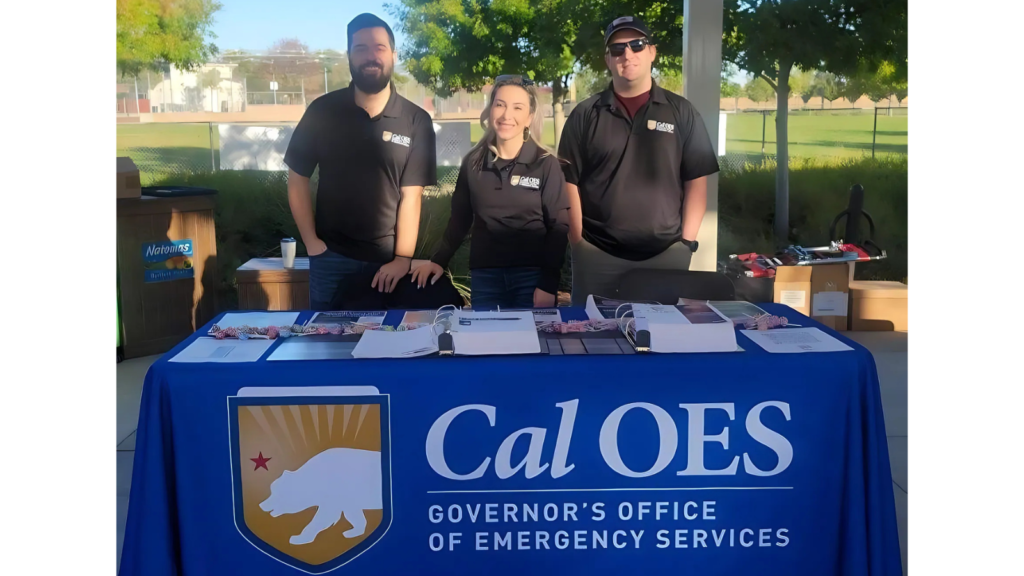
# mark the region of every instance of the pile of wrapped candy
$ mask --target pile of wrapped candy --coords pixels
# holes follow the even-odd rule
[[[217,339],[234,338],[244,340],[251,338],[273,339],[307,335],[340,334],[344,333],[344,326],[337,324],[309,325],[305,326],[294,324],[290,326],[279,326],[257,327],[245,325],[238,327],[230,327],[222,328],[215,324],[209,332]]]
[[[765,313],[751,317],[744,322],[744,327],[749,330],[755,330],[764,331],[773,328],[786,327],[788,324],[788,319],[785,317],[776,316]]]

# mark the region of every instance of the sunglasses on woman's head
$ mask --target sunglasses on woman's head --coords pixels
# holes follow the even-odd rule
[[[611,43],[606,47],[607,52],[616,57],[622,56],[625,52],[627,46],[635,53],[641,52],[646,46],[651,45],[650,39],[640,38],[627,42]]]
[[[506,83],[517,84],[523,86],[532,86],[535,84],[533,80],[527,77],[520,75],[500,75],[495,78],[495,83]]]

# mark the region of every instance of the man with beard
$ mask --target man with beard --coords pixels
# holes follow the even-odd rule
[[[373,14],[360,14],[348,24],[348,54],[352,83],[349,87],[326,94],[311,103],[293,133],[284,161],[289,167],[288,193],[289,205],[310,259],[309,291],[311,309],[326,310],[338,294],[360,292],[355,283],[367,283],[366,289],[389,294],[410,270],[418,233],[422,191],[425,186],[436,184],[435,136],[431,119],[426,112],[398,94],[390,79],[396,62],[394,34],[388,24]],[[318,166],[319,172],[315,217],[312,208],[310,178]]]

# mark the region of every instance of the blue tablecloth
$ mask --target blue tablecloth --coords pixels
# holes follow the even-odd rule
[[[393,574],[505,574],[897,575],[901,570],[894,502],[877,373],[872,355],[860,345],[821,327],[855,349],[851,352],[770,355],[739,335],[744,352],[715,354],[522,356],[201,364],[168,363],[194,336],[154,364],[147,375],[141,409],[121,570],[124,576],[198,575]],[[763,306],[804,326],[821,326],[783,306]],[[582,309],[563,309],[563,317],[583,317]],[[396,323],[402,313],[390,311],[387,322]]]

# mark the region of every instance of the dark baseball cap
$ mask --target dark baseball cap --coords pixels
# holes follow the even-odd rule
[[[352,41],[355,33],[361,30],[369,28],[382,27],[387,31],[392,49],[395,49],[395,43],[394,34],[391,28],[385,21],[373,14],[369,13],[364,13],[357,16],[349,23],[347,28],[348,42],[349,49],[351,49]]]
[[[640,18],[632,16],[625,16],[616,19],[607,27],[604,39],[606,45],[608,44],[612,36],[617,32],[621,30],[631,29],[639,32],[649,39],[651,35],[650,30]]]

